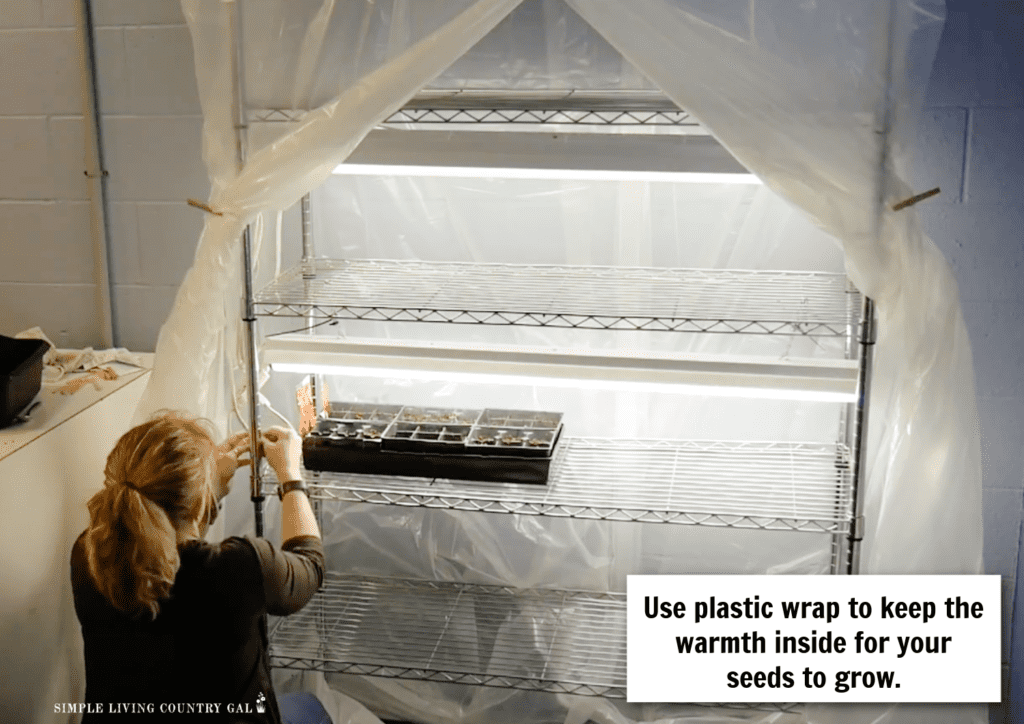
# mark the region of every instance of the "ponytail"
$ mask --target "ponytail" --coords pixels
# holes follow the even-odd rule
[[[103,488],[90,499],[88,506],[91,521],[84,542],[90,576],[103,596],[117,609],[135,617],[147,611],[153,619],[159,614],[159,602],[169,596],[180,562],[177,545],[188,537],[198,535],[199,525],[207,522],[217,509],[213,485],[216,467],[211,434],[195,420],[172,413],[165,414],[131,430],[120,439],[108,457]]]

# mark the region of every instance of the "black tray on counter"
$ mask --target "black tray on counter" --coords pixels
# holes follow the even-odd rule
[[[304,465],[311,470],[432,478],[445,478],[493,482],[546,483],[552,458],[562,429],[561,413],[495,409],[473,410],[331,402],[331,416],[319,420],[316,427],[303,440]]]
[[[21,413],[32,404],[41,389],[44,356],[51,346],[45,341],[36,339],[19,339],[0,335],[0,428],[5,427],[16,421]]]

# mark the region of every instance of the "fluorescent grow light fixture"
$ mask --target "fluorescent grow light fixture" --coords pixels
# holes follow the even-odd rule
[[[783,360],[760,358],[737,358],[688,355],[666,356],[639,352],[459,345],[381,340],[334,339],[303,335],[283,335],[267,339],[263,347],[264,360],[278,371],[364,377],[472,383],[534,385],[615,391],[668,392],[716,396],[846,402],[856,400],[857,368],[855,360]]]
[[[762,185],[761,180],[757,176],[747,173],[726,173],[610,170],[489,167],[408,165],[344,163],[334,168],[333,173],[337,175],[478,178],[546,180],[619,181],[641,181],[658,182]]]

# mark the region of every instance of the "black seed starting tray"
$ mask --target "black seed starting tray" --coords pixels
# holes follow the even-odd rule
[[[562,429],[561,413],[495,409],[473,410],[331,402],[331,416],[322,419],[303,441],[304,464],[309,470],[498,482],[546,483],[551,460]]]

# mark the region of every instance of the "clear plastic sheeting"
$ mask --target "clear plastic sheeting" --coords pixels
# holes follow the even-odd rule
[[[415,44],[427,40],[457,40],[464,51],[443,56],[439,46],[433,47],[430,59],[415,70],[425,78],[409,89],[414,93],[470,50],[494,25],[504,19],[520,2],[479,3],[474,0],[423,1],[396,0],[301,2],[282,3],[275,0],[247,0],[239,4],[246,107],[257,109],[305,109],[330,108],[335,100],[359,86],[369,86],[367,79],[383,79],[374,73],[392,74],[414,57]],[[473,30],[471,35],[453,36],[454,26],[467,23],[487,8],[502,9],[485,11],[487,26],[483,33]],[[364,94],[376,95],[377,87],[364,87]],[[473,38],[467,48],[464,39]]]
[[[213,188],[208,204],[223,216],[209,216],[196,255],[158,342],[154,373],[139,415],[161,407],[186,407],[228,425],[233,414],[246,425],[240,306],[240,231],[252,222],[261,284],[288,262],[267,242],[282,213],[309,191],[333,215],[317,233],[320,254],[436,261],[826,269],[842,264],[858,287],[877,301],[880,322],[870,411],[863,573],[976,573],[981,571],[980,450],[970,353],[954,279],[934,244],[922,235],[915,212],[889,209],[914,191],[903,182],[915,117],[944,18],[942,0],[765,0],[713,4],[697,0],[411,0],[249,0],[182,0],[192,37],[205,122],[204,152]],[[430,83],[441,88],[658,88],[702,123],[766,188],[675,190],[640,183],[599,186],[332,179],[330,173],[374,127]],[[329,561],[347,572],[468,584],[617,591],[628,572],[823,572],[829,565],[828,535],[645,524],[325,502]],[[742,408],[739,401],[586,391],[330,379],[333,399],[506,407],[563,410],[581,435],[834,441],[836,424],[818,404],[761,400]],[[691,706],[631,706],[601,698],[327,673],[327,681],[386,717],[439,722],[621,722],[663,720],[686,722],[983,722],[984,706],[807,706],[791,712],[726,710]],[[501,328],[491,332],[507,343],[563,343],[623,348],[642,343],[675,350],[831,358],[842,351],[804,339],[724,340],[728,335],[682,335],[669,341],[651,335]],[[295,123],[248,130],[253,139],[243,164],[237,158],[236,58],[230,38],[240,37],[241,108],[310,110]],[[353,322],[330,329],[331,333],[476,340],[481,329]],[[290,417],[296,376],[274,373],[262,393]],[[283,332],[295,319],[262,323],[263,333]],[[278,508],[269,504],[270,531]],[[244,516],[227,521],[232,533]]]
[[[523,3],[466,54],[429,84],[429,89],[559,90],[585,91],[592,90],[659,90],[650,80],[611,46],[594,28],[584,21],[562,0],[533,0]]]
[[[243,2],[243,49],[246,71],[246,92],[249,108],[313,109],[331,101],[362,78],[399,56],[415,39],[426,37],[471,4],[466,0],[443,3],[394,0],[371,2],[302,2],[285,4],[256,0]],[[657,90],[655,86],[561,0],[530,0],[519,5],[488,34],[426,84],[429,89],[458,89],[581,90],[604,89]]]
[[[242,288],[239,243],[244,225],[254,222],[254,244],[258,249],[262,236],[262,213],[288,208],[310,189],[319,185],[375,124],[395,111],[420,87],[467,50],[518,4],[519,0],[465,1],[461,13],[442,12],[458,4],[446,0],[430,4],[437,13],[424,12],[423,18],[452,18],[446,23],[430,23],[389,48],[395,55],[385,64],[349,86],[336,98],[310,115],[289,134],[239,161],[238,140],[236,55],[231,42],[240,24],[235,3],[209,0],[183,0],[183,10],[192,33],[200,98],[204,114],[204,156],[212,186],[209,204],[216,214],[208,214],[193,264],[177,294],[172,311],[158,338],[154,374],[140,406],[139,417],[165,407],[193,409],[223,424],[237,408],[233,373],[242,379],[244,341],[238,314],[238,293]],[[310,3],[253,3],[262,9],[244,22],[251,24],[278,17],[299,20],[298,7]],[[257,57],[283,62],[284,47],[263,47],[251,39],[249,49]],[[258,70],[255,61],[245,60],[242,77],[250,77]],[[195,390],[196,402],[179,397],[182,389]],[[409,7],[400,0],[394,1],[399,9]],[[427,2],[415,6],[427,12]],[[315,36],[316,26],[306,29]],[[317,49],[306,45],[309,54]]]
[[[953,274],[932,241],[924,237],[913,212],[893,212],[892,205],[914,193],[904,181],[916,118],[944,17],[944,2],[842,2],[795,4],[782,0],[753,3],[748,36],[738,36],[690,9],[699,2],[569,0],[569,4],[678,103],[696,116],[744,165],[842,242],[851,280],[878,305],[879,325],[869,444],[864,573],[981,572],[980,448],[970,349]],[[905,525],[908,510],[914,510],[914,526]]]
[[[314,207],[327,210],[315,217],[313,232],[319,256],[340,259],[416,259],[441,262],[478,261],[517,263],[715,269],[775,269],[843,272],[842,255],[837,243],[773,193],[758,185],[446,178],[375,177],[335,175],[313,192]]]

